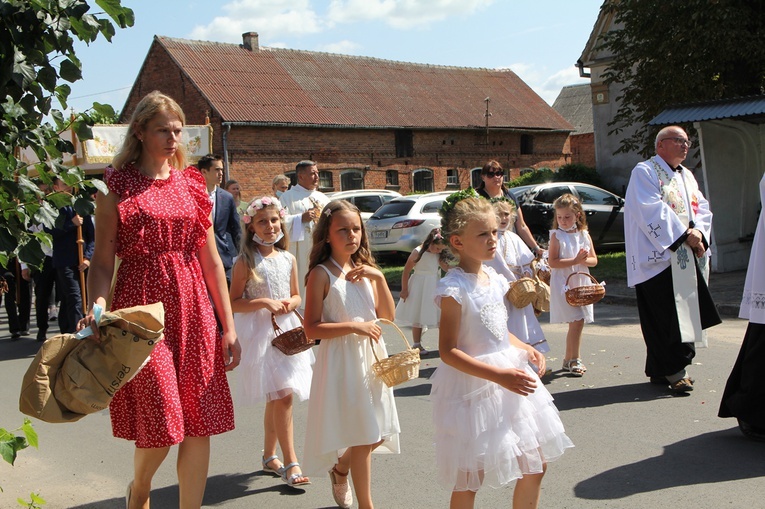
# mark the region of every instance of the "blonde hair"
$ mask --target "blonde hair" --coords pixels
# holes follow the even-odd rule
[[[587,227],[586,217],[583,210],[580,200],[570,193],[566,193],[558,197],[553,203],[553,208],[556,210],[564,208],[569,208],[577,215],[576,220],[576,225],[577,231],[585,230]],[[556,213],[553,218],[553,229],[558,229],[557,217]]]
[[[492,204],[495,212],[497,215],[502,212],[506,212],[510,214],[509,225],[511,225],[515,222],[517,215],[516,208],[514,204],[510,200],[504,199],[500,199],[496,200],[492,200]],[[499,223],[499,217],[498,220]]]
[[[112,166],[119,171],[125,164],[136,161],[140,158],[142,151],[142,144],[135,134],[141,131],[151,119],[155,117],[159,112],[163,112],[176,115],[184,126],[185,124],[185,115],[177,102],[170,97],[155,90],[143,97],[136,107],[131,117],[126,135],[122,145],[112,161]],[[185,147],[183,143],[179,143],[175,154],[168,160],[170,165],[177,169],[185,169],[187,165]]]
[[[305,281],[307,284],[309,274],[313,268],[327,260],[331,255],[331,248],[328,242],[329,234],[329,229],[331,225],[333,216],[337,213],[345,211],[354,213],[358,215],[361,226],[361,236],[358,250],[351,255],[351,259],[354,264],[358,265],[362,264],[377,267],[369,246],[365,225],[362,219],[359,209],[353,204],[345,200],[332,200],[322,210],[318,223],[315,225],[313,233],[313,246],[309,256],[309,263],[308,272],[305,277]]]
[[[255,253],[258,248],[258,244],[253,240],[253,236],[249,226],[255,223],[252,221],[245,225],[245,230],[241,237],[239,251],[239,258],[244,262],[248,272],[248,279],[260,283],[263,279],[257,270],[258,259],[262,257],[256,257]],[[275,248],[282,251],[288,250],[289,244],[289,237],[284,222],[284,218],[280,216],[280,222],[283,238],[274,244]],[[280,208],[278,199],[270,197],[274,203],[261,208],[252,216],[253,218],[262,210],[274,209],[279,214]]]
[[[456,250],[452,249],[451,238],[455,235],[462,235],[468,223],[474,219],[479,219],[483,216],[488,215],[495,216],[493,205],[486,199],[479,197],[470,197],[458,201],[450,208],[448,212],[442,219],[442,234],[448,241],[449,248],[453,255],[458,256]]]

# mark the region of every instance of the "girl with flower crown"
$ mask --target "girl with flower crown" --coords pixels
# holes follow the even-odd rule
[[[239,255],[233,268],[230,293],[235,325],[243,350],[238,389],[239,401],[243,404],[253,404],[265,401],[264,430],[264,445],[262,457],[262,467],[265,472],[278,475],[290,486],[299,486],[311,483],[302,473],[294,448],[292,410],[293,394],[303,401],[309,397],[314,356],[311,350],[288,356],[270,344],[275,335],[271,321],[272,314],[283,331],[300,327],[300,320],[294,312],[301,302],[298,286],[297,268],[294,256],[287,251],[288,244],[283,221],[286,211],[276,198],[265,196],[251,201],[241,217],[247,232],[242,237]],[[281,449],[283,461],[277,455],[277,442]]]
[[[408,258],[404,267],[401,284],[400,299],[396,309],[396,323],[401,326],[411,326],[414,347],[419,349],[422,355],[427,355],[428,351],[422,346],[421,341],[422,334],[430,327],[438,326],[439,311],[433,304],[432,298],[437,284],[440,277],[439,268],[446,272],[449,268],[440,255],[446,246],[439,228],[434,228],[428,235],[423,243],[414,249]]]
[[[557,459],[573,444],[567,436],[552,398],[530,365],[536,365],[538,373],[545,373],[545,356],[508,332],[504,296],[509,287],[507,280],[486,264],[496,256],[498,224],[492,205],[469,188],[449,196],[442,207],[442,231],[459,263],[439,281],[434,297],[441,310],[439,329],[439,351],[442,362],[433,375],[431,394],[436,454],[436,480],[451,491],[450,509],[473,509],[478,489],[486,486],[498,488],[516,481],[511,505],[515,509],[537,509],[541,493],[541,485],[548,463]]]

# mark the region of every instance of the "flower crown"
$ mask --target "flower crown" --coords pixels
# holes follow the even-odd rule
[[[498,202],[502,202],[506,203],[510,205],[513,211],[515,211],[516,207],[516,205],[514,201],[510,199],[505,196],[500,196],[498,197],[490,198],[489,202],[493,205]]]
[[[475,198],[480,197],[472,187],[467,188],[456,192],[448,196],[445,200],[439,212],[442,218],[446,219],[448,215],[454,208],[458,202],[468,198]]]
[[[261,198],[253,199],[249,204],[243,215],[242,220],[245,224],[249,224],[258,211],[270,206],[275,206],[279,213],[280,218],[284,218],[287,213],[286,209],[281,204],[278,199],[271,197],[265,196]]]

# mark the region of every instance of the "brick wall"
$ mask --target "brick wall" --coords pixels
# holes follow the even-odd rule
[[[594,168],[596,167],[596,157],[594,133],[585,133],[587,134],[571,135],[570,137],[571,153],[571,162],[585,165]]]

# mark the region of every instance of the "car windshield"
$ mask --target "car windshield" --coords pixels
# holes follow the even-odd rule
[[[412,201],[406,200],[404,201],[392,201],[385,204],[376,211],[371,217],[373,219],[381,219],[399,217],[407,215],[415,203]]]

